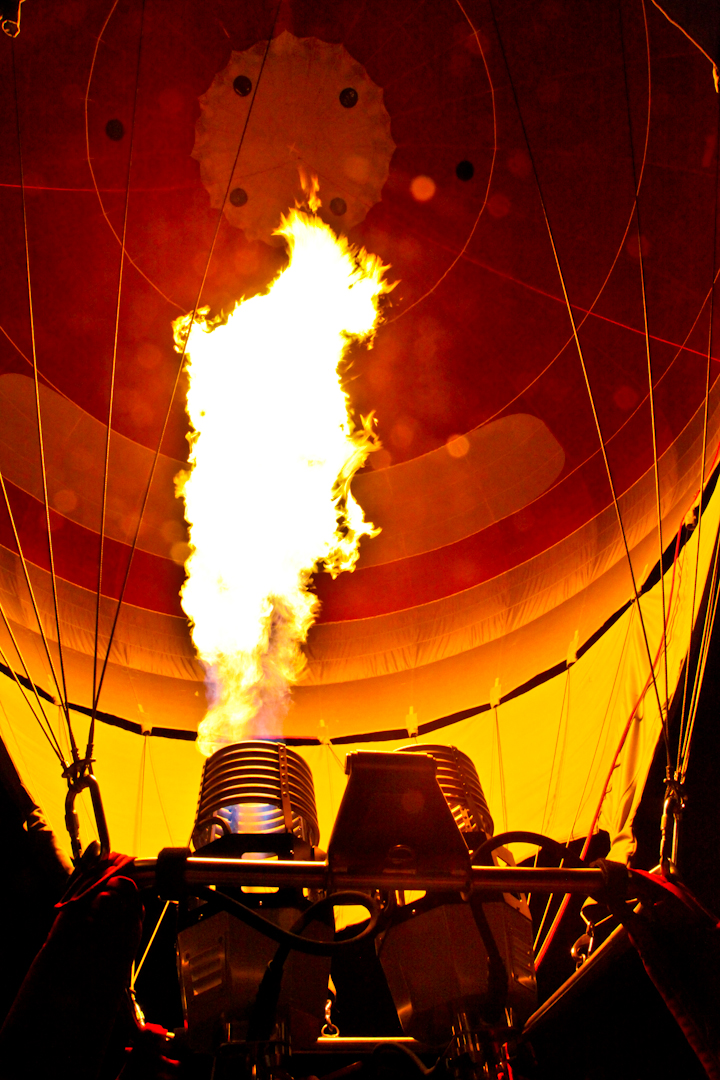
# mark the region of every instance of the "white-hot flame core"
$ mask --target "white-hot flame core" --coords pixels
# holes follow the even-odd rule
[[[370,418],[354,425],[337,369],[351,340],[370,337],[376,324],[378,296],[389,288],[383,280],[384,268],[376,257],[354,249],[314,215],[294,209],[278,229],[286,239],[291,260],[266,293],[239,303],[225,321],[208,321],[207,311],[181,318],[174,325],[178,350],[187,336],[188,412],[192,426],[190,470],[176,478],[177,493],[184,498],[191,545],[181,597],[199,656],[207,668],[214,701],[199,728],[198,748],[205,754],[251,734],[279,734],[291,691],[305,664],[301,647],[317,614],[318,600],[308,587],[312,571],[321,565],[334,574],[355,568],[360,537],[375,532],[350,492],[350,481],[375,444]]]

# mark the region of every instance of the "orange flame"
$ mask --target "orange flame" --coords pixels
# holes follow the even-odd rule
[[[377,257],[353,248],[313,214],[293,209],[277,229],[287,242],[290,261],[265,293],[239,303],[227,318],[210,319],[207,309],[174,322],[176,346],[180,352],[187,338],[188,410],[192,428],[190,470],[176,477],[176,491],[184,499],[191,544],[181,596],[199,656],[206,667],[214,700],[198,730],[198,747],[205,754],[252,734],[278,735],[290,702],[290,688],[301,676],[305,661],[301,647],[318,612],[319,600],[308,588],[313,570],[322,566],[333,575],[355,568],[360,538],[377,533],[350,492],[351,478],[378,444],[371,417],[353,422],[337,370],[351,341],[371,341],[378,318],[378,298],[391,287],[382,279],[386,269]]]

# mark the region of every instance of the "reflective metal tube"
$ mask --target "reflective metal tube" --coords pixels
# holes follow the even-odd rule
[[[189,856],[178,869],[177,881],[191,890],[193,885],[282,887],[291,886],[325,890],[354,889],[369,891],[376,889],[407,889],[431,891],[539,892],[578,893],[588,895],[601,891],[607,883],[601,868],[546,868],[493,866],[468,868],[467,875],[434,874],[410,875],[402,872],[351,874],[340,871],[332,872],[326,862],[250,860],[208,858]],[[156,871],[162,859],[139,859],[123,872],[132,877],[141,888],[155,887],[157,880]],[[633,879],[633,892],[638,892],[643,881]]]

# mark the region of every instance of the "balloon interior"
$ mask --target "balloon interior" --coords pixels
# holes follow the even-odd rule
[[[696,1064],[714,1057],[697,987],[710,924],[680,880],[686,779],[720,583],[717,243],[718,155],[717,35],[706,12],[690,23],[677,4],[595,0],[384,2],[202,0],[91,0],[0,2],[0,230],[0,779],[29,850],[46,844],[47,881],[76,868],[48,941],[33,962],[0,1033],[0,1054],[24,1053],[29,1075],[110,1076],[117,1031],[164,1076],[176,1052],[181,1075],[283,1079],[347,1074],[533,1080],[535,1064],[562,1078],[563,1013],[633,945]],[[633,825],[655,756],[662,755],[665,785],[654,870],[636,870]],[[141,1015],[148,967],[174,916],[165,1001],[180,986],[183,1008],[163,1032]],[[543,1002],[543,964],[575,922],[578,975]],[[80,1015],[85,1058],[58,1064]],[[699,967],[673,985],[668,954]],[[662,949],[691,932],[698,948]],[[139,889],[148,904],[142,949]],[[47,1038],[29,1037],[42,1012]]]

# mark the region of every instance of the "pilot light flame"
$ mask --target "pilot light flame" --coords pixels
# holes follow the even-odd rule
[[[187,336],[188,412],[191,424],[190,469],[175,478],[190,530],[190,549],[181,597],[199,657],[206,668],[212,703],[199,727],[198,746],[203,755],[248,736],[281,734],[292,685],[300,678],[306,661],[301,647],[318,612],[319,602],[308,586],[314,569],[323,567],[333,575],[355,568],[361,537],[376,534],[349,489],[352,478],[377,443],[370,418],[353,421],[338,370],[352,340],[371,340],[377,322],[379,297],[390,288],[383,278],[385,269],[377,257],[351,247],[313,214],[293,209],[278,228],[288,245],[289,263],[265,293],[240,302],[226,319],[210,320],[207,310],[178,319],[173,326],[179,352]]]

